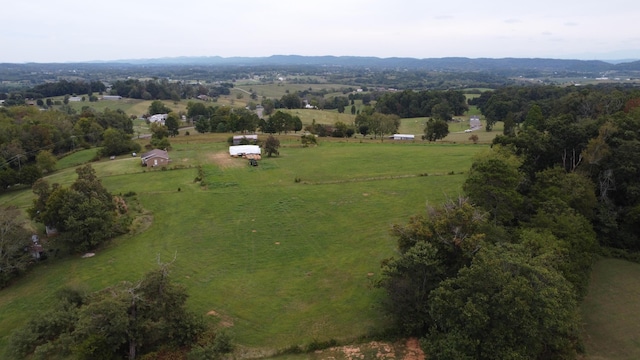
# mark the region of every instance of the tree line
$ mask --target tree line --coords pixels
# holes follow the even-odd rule
[[[636,191],[640,178],[637,168],[640,145],[640,101],[636,90],[606,88],[558,89],[530,88],[507,88],[485,96],[485,104],[510,99],[514,104],[499,122],[510,118],[522,119],[495,139],[492,148],[475,159],[463,187],[464,195],[412,217],[407,224],[393,225],[392,233],[397,240],[399,254],[383,261],[379,286],[386,290],[385,308],[395,321],[395,328],[400,334],[419,336],[431,359],[576,359],[583,350],[579,304],[586,294],[594,256],[599,253],[610,254],[609,247],[615,247],[628,256],[639,249],[637,208],[640,204]],[[509,99],[504,93],[521,94]],[[556,114],[552,109],[567,109]]]
[[[182,99],[192,98],[201,95],[206,95],[214,98],[223,95],[229,95],[233,84],[228,82],[213,86],[207,87],[203,85],[194,85],[179,81],[170,81],[166,79],[148,80],[129,79],[115,81],[112,86],[111,94],[135,99],[152,100],[168,100],[179,101]]]
[[[564,88],[540,87],[524,89],[510,88],[498,91],[481,106],[488,119],[505,121],[504,134],[495,138],[494,143],[510,148],[524,160],[521,170],[526,174],[528,182],[533,182],[536,173],[554,167],[559,167],[568,172],[584,174],[594,185],[595,193],[598,200],[592,223],[602,245],[633,251],[640,251],[640,239],[638,233],[638,218],[634,215],[640,204],[640,198],[636,192],[640,171],[636,170],[639,159],[637,155],[640,148],[640,124],[639,120],[640,90],[628,88],[606,87]],[[497,115],[494,109],[506,107]],[[512,94],[506,103],[507,94]]]
[[[399,92],[391,92],[385,93],[377,99],[375,106],[376,110],[384,114],[395,114],[402,118],[425,117],[432,117],[435,119],[449,121],[454,116],[462,116],[468,109],[468,107],[465,95],[460,91],[414,91],[407,90]]]
[[[36,107],[18,106],[0,108],[0,191],[6,191],[8,187],[17,184],[31,185],[45,173],[53,171],[55,167],[56,158],[77,149],[86,148],[99,145],[104,145],[105,133],[108,139],[117,138],[126,143],[125,149],[136,149],[136,145],[131,142],[131,136],[133,132],[133,124],[131,118],[122,111],[106,109],[101,112],[86,108],[79,114],[56,111],[39,111]],[[102,156],[114,155],[107,146],[103,151]]]

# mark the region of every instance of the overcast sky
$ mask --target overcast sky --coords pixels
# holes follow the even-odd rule
[[[531,1],[499,0],[333,0],[311,1],[273,0],[232,0],[190,1],[162,0],[56,1],[30,0],[5,6],[0,22],[0,62],[63,62],[151,58],[185,56],[220,56],[321,55],[432,58],[455,56],[475,58],[532,57],[590,59],[640,59],[640,3],[636,0],[541,0]]]

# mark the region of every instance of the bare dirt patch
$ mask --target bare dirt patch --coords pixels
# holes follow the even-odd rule
[[[418,339],[414,338],[409,338],[406,343],[406,351],[405,355],[403,359],[406,360],[425,360],[425,355],[419,343]]]
[[[412,338],[405,341],[400,341],[395,343],[381,342],[374,341],[364,344],[342,346],[316,351],[311,358],[316,359],[337,359],[356,360],[377,359],[414,360],[425,360],[425,355],[420,347],[418,339]]]
[[[241,167],[246,165],[246,160],[241,158],[234,158],[230,156],[228,152],[223,151],[221,152],[213,153],[208,156],[211,161],[221,168],[226,168]]]
[[[233,320],[230,316],[224,315],[219,313],[214,310],[210,310],[212,311],[207,312],[207,315],[216,317],[220,320],[218,324],[218,326],[224,328],[228,328],[234,326],[234,324]]]

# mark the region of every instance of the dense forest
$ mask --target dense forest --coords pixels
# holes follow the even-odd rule
[[[614,255],[632,259],[640,248],[639,225],[640,196],[638,191],[640,142],[640,94],[636,89],[531,87],[527,88],[502,88],[484,95],[478,104],[489,119],[505,121],[505,133],[495,138],[492,149],[474,162],[464,186],[465,195],[417,215],[407,223],[394,226],[392,233],[397,239],[400,255],[383,262],[384,276],[379,284],[388,294],[386,309],[395,318],[398,332],[421,337],[431,359],[499,359],[514,358],[535,359],[575,359],[583,348],[580,336],[581,324],[579,306],[587,291],[592,263],[596,254]],[[496,107],[504,110],[499,117],[492,111]]]

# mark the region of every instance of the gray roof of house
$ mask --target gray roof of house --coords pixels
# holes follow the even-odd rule
[[[154,149],[141,155],[141,158],[144,159],[152,157],[160,157],[164,158],[169,159],[168,152],[160,149]]]

